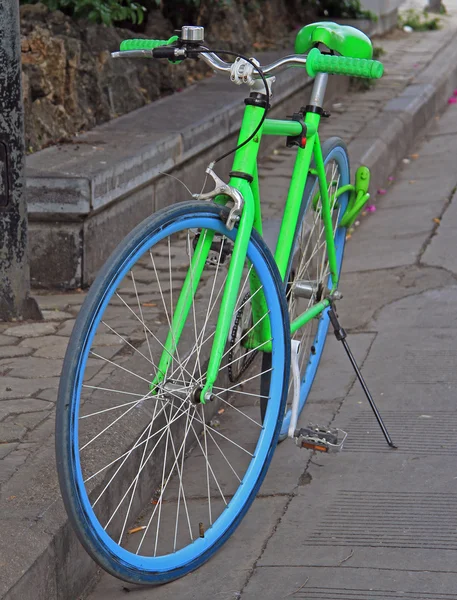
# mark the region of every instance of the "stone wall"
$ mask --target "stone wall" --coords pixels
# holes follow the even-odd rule
[[[163,38],[169,36],[180,23],[167,18],[158,10],[150,11],[142,33],[134,32],[128,29],[91,24],[85,21],[76,21],[59,11],[51,12],[42,4],[21,5],[21,26],[26,148],[29,153],[62,141],[67,141],[76,134],[143,106],[161,97],[183,88],[207,76],[210,70],[204,65],[190,61],[177,65],[170,65],[167,61],[127,60],[111,60],[110,52],[118,49],[121,41],[132,37]],[[293,29],[307,22],[301,2],[297,0],[273,0],[260,4],[239,0],[228,3],[202,0],[195,23],[205,26],[208,42],[217,46],[244,52],[284,46],[293,41]]]
[[[62,140],[142,106],[185,85],[186,73],[183,67],[170,65],[165,61],[115,60],[110,59],[110,52],[118,49],[121,40],[135,36],[131,31],[74,21],[59,11],[51,13],[43,4],[21,6],[22,61],[23,65],[23,91],[25,106],[26,147],[28,152],[32,152]]]

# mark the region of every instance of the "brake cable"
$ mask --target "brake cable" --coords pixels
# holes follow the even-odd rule
[[[253,132],[248,138],[234,148],[226,152],[213,161],[214,164],[220,161],[241,148],[253,139],[261,128],[266,118],[267,113],[269,109],[270,93],[267,80],[261,68],[252,60],[236,52],[224,50],[212,50],[207,48],[203,50],[198,49],[198,53],[204,53],[225,54],[241,58],[251,65],[257,71],[265,86],[266,104],[265,110],[261,119],[255,130]]]

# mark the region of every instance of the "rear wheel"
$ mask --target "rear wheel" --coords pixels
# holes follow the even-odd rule
[[[162,583],[184,575],[206,561],[232,533],[253,501],[267,470],[277,441],[287,395],[290,353],[287,307],[279,273],[268,249],[255,231],[250,241],[236,312],[252,300],[245,296],[250,273],[258,274],[268,311],[261,317],[270,320],[272,347],[267,409],[263,425],[257,415],[262,361],[258,355],[235,385],[227,377],[229,343],[214,388],[214,400],[203,405],[199,401],[236,230],[228,231],[225,225],[228,211],[212,204],[191,202],[166,209],[140,224],[117,248],[94,282],[78,317],[65,358],[59,391],[56,430],[56,450],[59,479],[66,509],[82,545],[105,570],[124,580],[136,583]],[[199,236],[213,236],[210,250],[185,326],[164,381],[151,392],[150,383],[154,379],[186,273],[198,247]]]
[[[325,241],[325,232],[321,214],[321,198],[317,177],[310,174],[305,188],[298,228],[296,232],[293,256],[289,269],[286,293],[290,317],[290,321],[320,301],[332,284]],[[347,192],[337,197],[338,190],[349,183],[350,178],[348,154],[344,142],[338,138],[331,138],[322,144],[322,150],[326,174],[328,193],[331,207],[338,273],[341,271],[346,233],[346,229],[338,226],[347,206],[348,196]],[[323,351],[329,326],[328,310],[326,310],[317,318],[313,319],[294,333],[293,338],[300,341],[299,363],[301,382],[299,406],[299,415],[303,408],[311,389]],[[292,387],[293,383],[290,379],[285,418],[284,418],[279,439],[284,439],[287,435],[291,414],[290,406],[293,394]],[[263,360],[264,375],[262,385],[268,390],[270,359],[268,355],[264,353]],[[268,401],[264,397],[261,401],[261,416],[265,414]]]

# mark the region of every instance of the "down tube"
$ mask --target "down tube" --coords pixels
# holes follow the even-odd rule
[[[158,383],[164,380],[169,367],[171,363],[184,327],[186,320],[194,299],[195,293],[208,257],[214,236],[214,232],[203,229],[197,244],[181,291],[176,305],[175,312],[163,350],[157,370],[157,374],[150,385],[152,391]]]

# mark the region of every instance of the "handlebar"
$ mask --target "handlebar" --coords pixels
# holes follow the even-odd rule
[[[306,68],[309,75],[313,77],[318,73],[340,74],[365,78],[375,79],[380,78],[383,74],[383,66],[380,61],[339,56],[321,54],[317,48],[313,48],[308,54]]]
[[[307,55],[290,55],[279,59],[267,65],[259,66],[264,75],[271,75],[290,67],[306,67],[307,72],[312,78],[318,73],[340,74],[373,79],[381,78],[383,71],[383,65],[379,61],[323,54],[317,48],[313,48]],[[154,40],[134,39],[123,41],[120,47],[120,51],[111,53],[113,58],[128,57],[166,58],[173,61],[179,61],[189,57],[195,58],[199,56],[215,71],[223,73],[231,73],[232,63],[225,62],[215,53],[200,45],[192,44],[179,46],[175,45],[178,40],[178,36],[173,36],[167,40]],[[251,76],[257,80],[261,76],[254,71]]]
[[[231,72],[232,63],[225,62],[215,53],[203,48],[197,48],[186,51],[185,49],[170,45],[164,40],[139,40],[129,40],[121,43],[120,51],[111,53],[112,58],[167,58],[171,60],[181,60],[189,56],[198,55],[210,66],[216,71],[223,73]],[[289,67],[305,67],[306,63],[306,56],[302,55],[290,55],[279,59],[267,65],[259,67],[266,76],[280,71]]]

